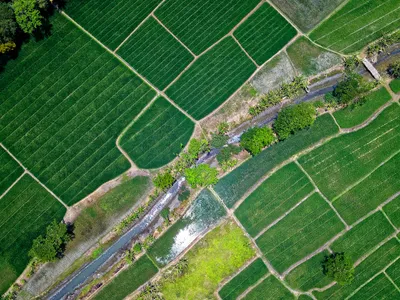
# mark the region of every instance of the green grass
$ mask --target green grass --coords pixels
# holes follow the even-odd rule
[[[218,107],[247,80],[257,68],[240,48],[233,38],[228,37],[218,44],[192,64],[190,68],[166,91],[166,94],[177,104],[196,119],[201,119],[210,113]]]
[[[309,296],[305,294],[302,294],[296,299],[301,300],[307,300],[314,299]]]
[[[389,85],[391,89],[394,93],[399,94],[400,92],[400,78],[399,78],[392,80]]]
[[[397,286],[399,286],[400,284],[400,259],[396,259],[398,260],[390,266],[386,271],[387,275],[392,279]],[[398,258],[400,255],[397,256],[397,257]]]
[[[354,279],[351,284],[342,286],[336,284],[332,287],[322,292],[315,292],[316,299],[325,299],[338,300],[345,299],[364,283],[387,266],[394,260],[398,258],[400,254],[400,245],[397,239],[393,238],[380,247],[375,251],[371,254],[364,260],[355,268]]]
[[[270,0],[275,5],[295,23],[303,32],[307,32],[312,29],[333,11],[345,0],[331,0],[327,1],[323,0]]]
[[[334,53],[325,50],[319,47],[314,44],[308,39],[303,36],[299,38],[287,48],[287,52],[289,57],[297,71],[301,73],[307,77],[318,74],[336,65],[339,65],[342,61],[341,57]]]
[[[144,1],[138,0],[129,0],[103,1],[91,0],[87,1],[77,0],[69,0],[67,3],[66,13],[109,48],[113,50],[117,48],[123,41],[156,7],[162,0],[148,0]]]
[[[356,300],[382,299],[391,299],[395,300],[400,298],[400,292],[396,288],[385,275],[382,273],[375,278],[370,282],[364,286],[351,297],[351,299]]]
[[[120,141],[120,145],[127,153],[138,167],[142,168],[151,169],[158,168],[172,161],[180,152],[189,140],[193,132],[195,124],[186,116],[161,96],[143,113],[137,121],[135,121],[123,135]]]
[[[261,1],[257,0],[239,1],[241,0],[205,0],[201,1],[193,0],[171,0],[163,3],[161,7],[156,10],[155,15],[167,27],[186,45],[196,54],[199,54],[205,50],[224,36],[246,16]]]
[[[400,228],[400,196],[398,196],[389,203],[383,207],[383,210],[394,225],[398,228]]]
[[[366,97],[366,102],[362,106],[358,106],[354,108],[348,106],[345,108],[337,111],[333,114],[340,127],[345,128],[350,128],[358,125],[363,123],[370,117],[382,106],[386,103],[391,100],[391,96],[386,89],[383,87],[378,90],[373,92]]]
[[[130,168],[130,164],[117,148],[115,142],[119,134],[146,105],[155,96],[155,92],[121,63],[89,37],[61,15],[57,14],[52,20],[54,32],[49,38],[37,43],[28,43],[19,53],[18,59],[8,63],[0,79],[0,97],[1,125],[0,138],[5,146],[37,177],[67,204],[74,204],[92,192],[102,184],[114,178]]]
[[[376,208],[382,203],[399,191],[400,191],[400,153],[399,153],[375,171],[359,184],[352,188],[332,203],[347,223],[350,224],[354,222]]]
[[[235,30],[234,35],[249,55],[255,60],[258,65],[261,65],[282,49],[290,40],[296,36],[297,32],[295,28],[282,16],[272,7],[268,3],[264,3],[260,8]]]
[[[4,197],[0,199],[0,266],[1,273],[0,280],[0,295],[4,293],[23,271],[29,261],[28,253],[32,245],[32,241],[40,235],[45,233],[46,227],[53,219],[61,221],[66,211],[66,209],[29,175],[24,175],[8,192]]]
[[[288,274],[285,278],[289,286],[297,290],[306,292],[313,288],[321,288],[331,283],[333,281],[323,274],[322,262],[324,261],[325,257],[329,255],[329,252],[326,250],[314,256],[297,267]]]
[[[358,51],[371,42],[379,38],[383,35],[391,32],[400,27],[400,20],[399,16],[400,2],[397,0],[350,0],[347,4],[325,21],[311,33],[310,37],[316,42],[328,48],[347,54]]]
[[[222,217],[226,215],[226,211],[218,201],[208,189],[204,189],[195,200],[183,217],[181,218],[174,224],[159,238],[155,241],[149,249],[148,253],[156,264],[161,267],[165,265],[175,258],[182,252],[199,236],[212,226],[216,224]]]
[[[250,287],[257,283],[262,277],[268,273],[268,270],[261,258],[259,258],[253,262],[232,279],[226,284],[224,286],[219,292],[219,296],[224,300],[234,300]]]
[[[24,170],[23,169],[4,149],[0,147],[0,166],[1,164],[0,173],[0,195],[1,195],[19,178],[22,174]]]
[[[246,199],[238,208],[234,213],[250,235],[255,236],[264,228],[270,224],[303,199],[315,189],[306,176],[294,162],[279,170],[265,181],[252,193]]]
[[[396,103],[387,108],[372,122],[366,127],[357,131],[348,134],[342,135],[326,143],[320,147],[301,157],[299,162],[313,179],[316,184],[329,200],[334,200],[347,188],[354,184],[376,168],[385,160],[399,151],[400,145],[400,107]]]
[[[344,226],[335,213],[324,199],[319,194],[315,193],[304,202],[297,207],[284,218],[260,236],[256,241],[257,244],[266,257],[280,274],[302,258],[316,250],[325,243],[342,230]]]
[[[194,58],[177,40],[152,17],[151,17],[124,43],[117,53],[134,68],[156,86],[162,90],[177,77]]]
[[[369,252],[387,237],[394,233],[394,229],[380,211],[378,211],[351,229],[338,239],[331,245],[331,249],[335,252],[345,252],[354,262],[365,254]]]
[[[209,233],[192,248],[184,257],[188,259],[189,265],[186,273],[173,282],[167,282],[161,287],[161,291],[166,299],[182,299],[186,300],[193,299],[208,299],[212,297],[219,283],[225,278],[233,274],[247,261],[255,255],[255,251],[250,247],[250,242],[239,227],[230,221],[218,227]]]
[[[255,185],[260,178],[275,167],[297,153],[311,146],[321,140],[338,132],[338,129],[329,113],[318,118],[312,127],[301,131],[290,137],[286,140],[278,143],[266,149],[256,156],[248,160],[220,180],[214,188],[215,190],[229,208],[233,207],[236,202],[245,194],[248,189]]]
[[[154,276],[158,271],[156,267],[149,258],[145,255],[140,258],[125,270],[123,271],[116,277],[97,294],[94,298],[98,300],[105,299],[122,299],[124,298],[133,292],[139,287]]]
[[[271,300],[280,299],[296,299],[294,295],[275,277],[271,275],[265,279],[245,296],[243,299],[248,300],[271,299]]]

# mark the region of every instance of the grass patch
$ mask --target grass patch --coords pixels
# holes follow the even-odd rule
[[[400,293],[396,288],[385,275],[382,273],[375,278],[370,282],[364,286],[350,298],[356,300],[377,299],[399,299]]]
[[[219,221],[222,217],[226,215],[226,211],[218,201],[208,189],[204,189],[195,200],[182,218],[181,218],[173,225],[159,238],[155,241],[149,249],[148,253],[156,264],[161,267],[165,265],[174,259],[190,245],[197,237]]]
[[[209,233],[192,248],[184,257],[188,259],[189,264],[187,272],[181,277],[174,282],[167,282],[162,286],[161,290],[166,299],[206,299],[211,298],[219,283],[225,278],[231,275],[241,267],[244,263],[255,255],[255,252],[250,245],[249,241],[239,227],[230,221],[218,227]]]
[[[314,190],[313,186],[306,176],[294,162],[279,170],[266,180],[241,204],[235,212],[235,214],[248,233],[253,236],[257,235],[260,231],[282,215]]]
[[[61,221],[66,211],[66,209],[29,175],[24,175],[0,201],[0,230],[1,234],[0,239],[0,267],[1,271],[0,282],[0,295],[4,293],[23,271],[29,261],[28,253],[32,245],[32,241],[40,235],[45,233],[47,225],[54,219]]]
[[[325,114],[317,119],[312,127],[301,131],[283,141],[269,147],[256,156],[248,160],[220,180],[216,185],[214,189],[229,208],[233,207],[236,202],[245,194],[248,189],[255,185],[260,178],[279,164],[288,159],[292,156],[323,139],[337,133],[338,129],[332,118],[329,114]]]
[[[295,297],[278,279],[271,275],[265,279],[245,296],[243,299],[250,300],[269,299],[273,300],[274,299],[296,299]]]
[[[250,287],[252,286],[265,275],[268,273],[268,270],[261,258],[260,257],[243,270],[226,284],[224,286],[219,292],[219,296],[224,300],[234,300]]]
[[[233,38],[229,37],[222,41],[198,59],[166,92],[168,96],[182,108],[196,119],[201,119],[210,113],[218,107],[226,100],[245,82],[256,69],[256,67],[240,48]]]
[[[333,281],[323,274],[322,262],[323,262],[326,256],[329,256],[329,252],[326,250],[314,256],[297,267],[288,274],[285,279],[289,285],[293,288],[297,290],[306,292],[313,288],[321,288],[331,283]]]
[[[189,140],[193,132],[195,124],[185,115],[163,98],[161,97],[157,99],[123,135],[120,141],[122,147],[132,159],[138,167],[150,169],[158,168],[170,162],[179,154],[183,147]]]
[[[387,275],[392,279],[397,286],[399,286],[400,284],[400,259],[396,259],[398,260],[390,266],[386,271]],[[399,254],[398,257],[400,256]]]
[[[314,193],[304,202],[296,208],[283,219],[260,236],[256,241],[258,246],[277,271],[281,273],[302,258],[316,250],[344,228],[344,226],[335,213],[326,202],[318,193]]]
[[[4,149],[0,147],[0,166],[1,164],[0,173],[0,195],[1,195],[19,178],[22,174],[24,170],[23,169]]]
[[[389,203],[383,207],[383,210],[394,225],[398,228],[400,228],[400,196],[398,196]]]
[[[386,103],[391,100],[391,96],[386,89],[383,87],[378,90],[373,92],[366,97],[366,102],[361,106],[357,106],[352,109],[351,105],[341,110],[337,111],[333,114],[340,127],[345,128],[350,128],[361,124],[365,121],[370,117],[382,106]]]
[[[131,0],[101,1],[91,0],[82,2],[81,0],[69,0],[67,3],[66,13],[108,47],[114,51],[118,46],[156,7],[161,0],[148,0],[144,1],[138,0]]]
[[[340,214],[349,225],[376,208],[390,197],[400,190],[400,153],[399,153],[375,171],[364,180],[337,199],[333,204]]]
[[[338,300],[345,299],[349,296],[358,288],[373,276],[382,270],[394,260],[398,258],[400,254],[400,245],[397,239],[395,237],[387,242],[371,254],[355,268],[354,279],[351,284],[343,286],[337,285],[337,284],[330,288],[322,292],[315,292],[316,299],[327,299]]]
[[[314,75],[318,74],[336,65],[340,64],[342,60],[340,56],[334,53],[325,50],[319,47],[314,44],[308,39],[306,37],[302,36],[287,48],[287,52],[293,64],[298,71],[308,77]]]
[[[258,65],[261,65],[278,52],[293,38],[296,36],[297,32],[295,28],[271,6],[267,3],[264,3],[260,8],[235,30],[234,35],[249,55],[255,60]]]
[[[372,122],[366,127],[355,132],[343,135],[331,140],[320,147],[301,157],[299,162],[313,179],[322,192],[332,201],[342,192],[348,187],[360,180],[389,157],[399,151],[400,145],[400,109],[399,105],[395,104],[386,109]]]
[[[399,94],[400,92],[400,78],[399,78],[392,80],[389,85],[391,89],[394,93]]]
[[[338,239],[331,245],[331,249],[335,252],[345,252],[352,260],[354,262],[365,254],[370,251],[382,241],[390,235],[394,233],[394,229],[380,211],[378,211],[351,229]]]
[[[21,160],[23,164],[68,205],[74,204],[92,192],[102,184],[114,178],[130,168],[130,164],[117,148],[115,142],[121,132],[156,94],[152,89],[88,36],[60,14],[56,14],[52,21],[54,32],[49,38],[37,43],[30,43],[20,51],[17,59],[8,63],[0,79],[0,100],[2,112],[0,138],[8,149]]]
[[[178,76],[193,59],[193,56],[165,29],[151,16],[124,44],[117,53],[134,68],[160,89],[162,90]]]
[[[224,36],[247,15],[250,11],[256,7],[259,1],[255,0],[242,1],[238,0],[205,0],[201,1],[193,0],[171,0],[163,3],[161,7],[156,10],[155,14],[162,22],[167,27],[186,45],[196,54],[199,54],[205,50]]]
[[[400,6],[399,0],[377,0],[373,1],[365,0],[350,0],[350,1],[313,31],[310,36],[314,41],[328,48],[347,54],[358,51],[371,42],[378,39],[383,35],[392,32],[400,27],[400,21],[398,13]]]
[[[293,21],[302,31],[307,32],[313,28],[319,23],[340,5],[344,0],[332,0],[328,1],[320,0],[270,0],[275,5]]]
[[[98,300],[105,299],[122,299],[124,298],[133,292],[139,287],[154,276],[158,271],[156,267],[149,258],[145,255],[144,255],[131,265],[125,270],[120,273],[93,298]]]

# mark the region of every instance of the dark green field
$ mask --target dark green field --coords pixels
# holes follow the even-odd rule
[[[0,268],[1,272],[0,281],[0,295],[4,293],[23,271],[29,261],[28,252],[31,248],[33,239],[44,233],[47,226],[53,219],[60,221],[64,216],[66,209],[29,175],[24,175],[5,196],[0,199]]]
[[[250,287],[257,283],[262,277],[268,273],[268,270],[261,258],[258,258],[243,270],[226,284],[224,286],[219,292],[219,296],[224,300],[234,300]]]
[[[394,199],[388,204],[383,207],[383,210],[389,218],[394,225],[398,228],[400,228],[400,196],[396,196],[398,197]]]
[[[219,181],[214,188],[227,206],[231,208],[246,192],[250,188],[264,175],[279,164],[299,152],[323,139],[338,133],[338,129],[332,118],[329,114],[325,114],[317,119],[312,127],[301,131],[290,137],[286,140],[278,143],[266,149],[256,156],[250,159],[228,174]]]
[[[385,299],[399,299],[400,295],[399,291],[383,273],[381,273],[375,278],[364,286],[350,298],[354,300]]]
[[[261,65],[283,48],[290,40],[296,36],[297,32],[295,28],[288,22],[272,7],[268,3],[264,3],[261,7],[242,24],[238,28],[234,33],[234,35],[249,55],[255,60],[258,65]]]
[[[294,295],[290,293],[290,291],[275,277],[271,275],[264,280],[246,295],[243,299],[248,300],[253,300],[268,299],[272,300],[277,299],[295,299]]]
[[[199,54],[205,50],[224,36],[248,14],[251,10],[255,8],[260,1],[258,0],[249,0],[245,1],[235,0],[205,0],[201,1],[193,0],[170,0],[163,3],[159,9],[155,12],[156,17],[160,19],[176,36],[196,54]]]
[[[138,167],[147,169],[158,168],[170,162],[179,154],[182,149],[182,145],[186,145],[192,135],[194,128],[194,123],[175,107],[163,98],[158,98],[142,116],[123,134],[120,143],[122,147],[132,159]]]
[[[144,1],[138,0],[126,0],[106,1],[90,0],[86,1],[80,0],[68,0],[67,3],[66,13],[76,21],[109,48],[115,50],[132,31],[154,10],[161,0],[148,0]]]
[[[400,259],[397,259],[396,262],[391,265],[386,271],[386,272],[391,279],[393,280],[396,285],[399,285],[400,283]],[[399,254],[398,257],[400,256]]]
[[[400,93],[400,78],[396,79],[395,79],[390,82],[390,84],[389,84],[392,91],[397,94]]]
[[[0,173],[0,195],[2,195],[13,183],[16,180],[21,176],[23,172],[23,168],[18,164],[18,162],[13,159],[4,149],[0,147],[0,166],[1,164]]]
[[[177,104],[196,119],[201,119],[210,113],[218,107],[249,78],[252,73],[256,70],[256,67],[230,36],[222,41],[207,53],[199,58],[166,92],[169,97]]]
[[[149,18],[122,46],[117,53],[134,68],[145,77],[153,84],[162,90],[177,77],[194,58],[176,39],[153,18]]]
[[[250,235],[255,236],[264,228],[282,215],[314,190],[313,186],[306,176],[295,163],[291,163],[276,172],[259,186],[238,208],[234,213]]]

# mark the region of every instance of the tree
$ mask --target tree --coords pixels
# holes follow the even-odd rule
[[[54,220],[47,228],[45,238],[41,235],[33,241],[33,246],[29,252],[29,256],[36,259],[41,262],[48,262],[53,261],[60,257],[64,249],[65,244],[70,240],[70,236],[68,233],[66,224],[62,223],[58,223]]]
[[[390,65],[389,69],[389,73],[392,77],[396,78],[400,78],[400,60],[398,61],[397,61],[391,65]]]
[[[302,104],[287,107],[281,110],[278,115],[277,119],[274,124],[274,128],[280,140],[283,140],[287,138],[292,134],[313,124],[316,118],[316,111],[314,106],[310,103],[300,103]]]
[[[154,185],[161,190],[166,190],[172,186],[175,181],[175,179],[170,172],[167,171],[163,173],[161,172],[157,174],[157,175],[153,180]]]
[[[333,96],[337,99],[338,103],[343,105],[347,105],[362,94],[370,91],[376,86],[376,82],[369,82],[360,75],[356,73],[349,73],[343,81],[338,84],[333,92]]]
[[[185,172],[185,176],[188,182],[193,188],[197,188],[198,186],[203,187],[205,187],[216,184],[218,181],[218,172],[215,168],[211,168],[209,165],[205,164],[200,164],[200,165],[193,168],[186,169]]]
[[[229,131],[229,123],[225,122],[220,122],[222,123],[219,123],[217,127],[218,131],[218,134],[224,135],[225,134]]]
[[[227,142],[229,139],[230,138],[226,135],[224,134],[212,134],[212,138],[210,143],[212,148],[220,148],[224,146]]]
[[[169,221],[170,209],[168,208],[164,208],[161,212],[160,214],[163,219],[167,221]]]
[[[267,127],[260,128],[256,127],[249,130],[242,135],[240,143],[241,147],[245,149],[253,155],[257,155],[265,147],[271,144],[275,141],[275,137],[271,128]]]
[[[353,281],[354,277],[354,269],[353,264],[350,258],[342,252],[343,253],[334,253],[326,257],[322,264],[324,274],[334,280],[341,285],[345,285],[349,284]]]
[[[39,9],[43,5],[41,0],[39,3],[37,0],[15,0],[13,3],[13,7],[15,14],[16,20],[20,27],[25,33],[32,34],[34,30],[42,25],[42,20],[43,18]]]
[[[191,157],[196,158],[200,155],[199,154],[209,151],[209,145],[207,140],[205,139],[192,139],[189,143],[188,152]]]
[[[234,155],[239,154],[242,150],[242,148],[234,145],[228,145],[228,146],[221,149],[217,156],[217,161],[221,164],[231,159],[232,155]]]
[[[17,24],[14,17],[14,13],[11,7],[6,3],[0,3],[0,53],[5,53],[15,49],[16,45],[15,43],[15,39],[17,28]]]

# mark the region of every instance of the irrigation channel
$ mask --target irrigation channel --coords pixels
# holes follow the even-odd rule
[[[222,217],[225,212],[218,209],[218,203],[212,195],[206,195],[205,189],[196,199],[185,215],[169,229],[176,233],[164,239],[165,244],[169,244],[162,253],[155,253],[157,263],[161,265],[165,265],[174,259],[181,253],[203,232]],[[123,235],[111,246],[98,257],[75,273],[66,281],[47,295],[46,299],[55,300],[63,299],[73,294],[75,290],[82,286],[90,278],[107,262],[123,249],[136,237],[140,234],[155,220],[162,210],[178,193],[180,189],[185,182],[185,178],[181,177],[175,183],[165,194],[159,197],[154,205],[148,213],[135,225]],[[251,127],[258,126],[264,126],[274,121],[282,105],[278,105],[268,109],[253,119],[242,124],[229,133],[230,138],[228,143],[235,143],[239,141],[242,133]],[[310,86],[310,91],[306,94],[292,102],[297,103],[310,101],[327,93],[332,91],[339,81],[344,76],[341,74],[337,74],[326,78],[315,84]],[[196,165],[208,162],[215,158],[220,149],[213,149],[198,159]],[[377,61],[374,65],[378,65],[385,62],[394,56],[400,54],[400,47],[388,54],[380,55]],[[359,74],[365,74],[367,71],[363,68],[359,70]],[[209,214],[210,208],[216,214]]]

